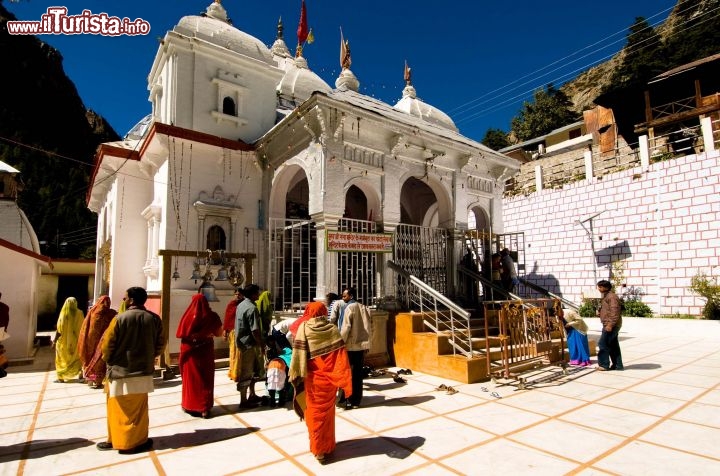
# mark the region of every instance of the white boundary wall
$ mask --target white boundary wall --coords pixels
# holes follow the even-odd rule
[[[597,279],[610,279],[610,260],[623,259],[626,288],[641,288],[643,302],[649,305],[656,314],[687,314],[700,315],[705,301],[689,291],[690,279],[700,271],[716,276],[720,276],[720,154],[715,151],[670,160],[649,165],[645,170],[640,166],[605,176],[566,185],[560,190],[542,190],[529,195],[503,199],[503,219],[506,232],[525,232],[526,278],[580,305],[583,293],[594,289],[595,273],[589,235],[578,222],[601,212],[593,221],[595,251],[598,256]]]

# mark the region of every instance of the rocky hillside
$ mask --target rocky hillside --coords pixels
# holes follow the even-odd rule
[[[720,20],[720,0],[679,0],[665,22],[656,29],[666,49],[667,69],[713,54],[720,52],[720,36],[717,25]],[[597,97],[610,86],[615,72],[621,65],[626,54],[624,49],[607,61],[584,72],[560,88],[571,100],[577,112],[590,108]]]
[[[40,240],[52,245],[66,240],[68,244],[63,251],[51,246],[42,250],[51,256],[91,257],[95,242],[93,235],[98,218],[86,208],[85,198],[92,169],[92,162],[95,150],[100,143],[119,139],[118,135],[103,118],[85,107],[73,83],[64,72],[61,53],[35,37],[8,35],[6,21],[17,19],[4,6],[0,0],[0,62],[3,72],[0,90],[0,159],[21,171],[24,188],[18,202],[28,216]],[[75,239],[63,238],[70,232]]]

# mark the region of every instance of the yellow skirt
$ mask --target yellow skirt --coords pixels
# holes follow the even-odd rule
[[[233,381],[237,381],[238,376],[241,374],[242,356],[242,352],[239,352],[236,346],[235,336],[235,332],[234,330],[229,333],[228,339],[229,347],[229,367],[228,374],[229,378]]]
[[[114,449],[127,450],[134,448],[146,442],[148,438],[149,426],[148,393],[140,393],[107,398],[107,411],[108,441],[112,444]]]

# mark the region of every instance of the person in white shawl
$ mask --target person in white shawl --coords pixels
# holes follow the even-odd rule
[[[590,353],[587,335],[588,327],[582,318],[574,310],[563,310],[560,317],[564,320],[567,338],[567,342],[570,359],[569,364],[584,367],[590,365]]]

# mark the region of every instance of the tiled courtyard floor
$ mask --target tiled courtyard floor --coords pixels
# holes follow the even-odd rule
[[[627,318],[620,337],[626,370],[622,372],[573,371],[569,376],[538,382],[523,391],[489,382],[467,385],[415,372],[402,385],[385,376],[366,380],[363,407],[336,413],[337,450],[322,467],[309,452],[306,427],[288,408],[237,411],[238,395],[224,368],[216,371],[214,418],[206,420],[190,417],[180,409],[181,380],[156,381],[156,391],[150,395],[150,434],[155,443],[152,451],[134,456],[96,450],[95,443],[106,439],[104,392],[77,383],[55,384],[51,348],[41,348],[33,366],[10,367],[8,376],[0,381],[0,475],[104,474],[121,475],[200,475],[251,474],[274,475],[314,474],[371,475],[400,474],[540,474],[705,475],[720,473],[720,322]],[[444,382],[460,391],[452,396],[434,389]],[[591,329],[600,329],[596,319],[587,319]]]

